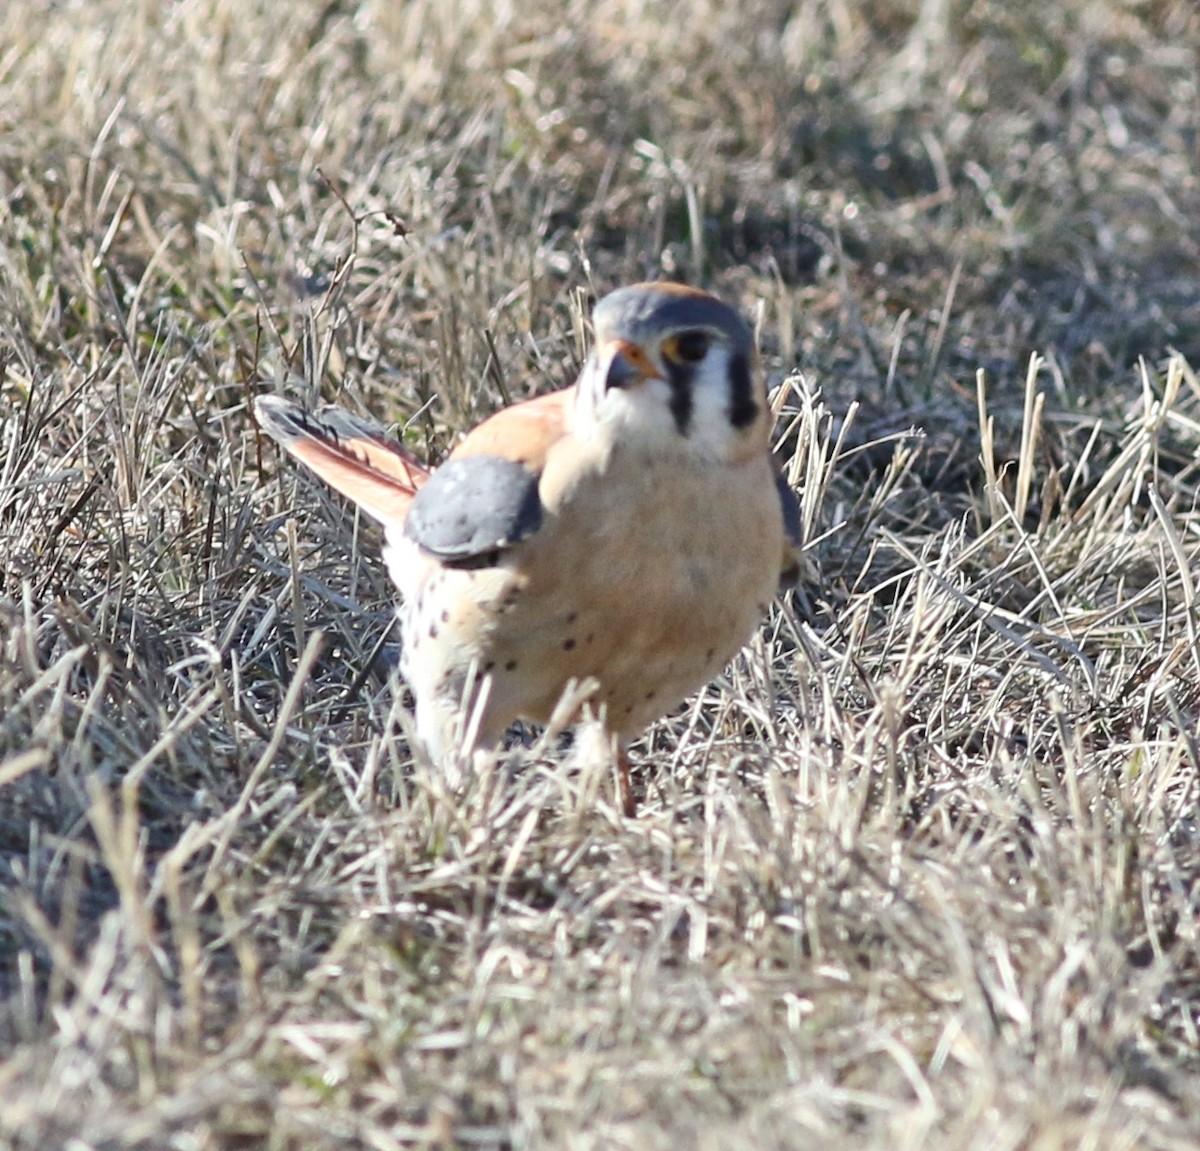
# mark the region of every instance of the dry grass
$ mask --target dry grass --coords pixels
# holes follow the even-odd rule
[[[957,0],[523,3],[8,0],[0,24],[0,1140],[17,1148],[1184,1148],[1200,1139],[1200,859],[1197,611],[1200,312],[1200,21],[1190,0]],[[432,452],[501,401],[568,380],[581,356],[587,295],[655,274],[705,282],[755,315],[812,541],[807,580],[724,677],[636,749],[645,809],[631,822],[613,810],[610,787],[536,741],[454,795],[409,758],[376,534],[254,438],[247,398],[280,385],[372,413]]]

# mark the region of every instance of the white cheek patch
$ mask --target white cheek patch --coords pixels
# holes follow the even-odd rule
[[[689,437],[697,449],[706,455],[725,458],[734,444],[740,440],[740,433],[731,423],[730,406],[732,401],[729,350],[723,345],[715,344],[696,369],[692,382],[692,400],[693,408]]]

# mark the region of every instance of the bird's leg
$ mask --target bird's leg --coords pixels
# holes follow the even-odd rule
[[[628,753],[624,743],[618,740],[616,744],[615,767],[615,777],[618,802],[623,814],[630,819],[637,815],[637,801],[633,793],[630,775],[630,767]]]
[[[617,805],[627,818],[636,815],[637,803],[632,790],[629,759],[624,738],[611,732],[607,725],[603,707],[597,715],[586,703],[575,733],[575,754],[579,764],[601,772],[612,772]]]

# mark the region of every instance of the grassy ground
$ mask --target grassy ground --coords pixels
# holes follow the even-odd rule
[[[1200,19],[1191,0],[824,0],[490,2],[8,0],[0,22],[0,1144],[21,1148],[1183,1148],[1200,1144],[1200,861],[1197,600],[1200,361]],[[811,539],[805,583],[722,678],[635,748],[642,814],[622,819],[609,786],[537,741],[455,795],[410,761],[376,533],[256,439],[246,405],[264,387],[335,401],[395,425],[433,455],[497,403],[569,381],[583,353],[587,301],[615,285],[661,275],[709,285],[755,317]]]

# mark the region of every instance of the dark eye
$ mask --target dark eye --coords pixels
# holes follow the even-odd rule
[[[710,335],[702,330],[689,330],[678,333],[668,344],[666,351],[669,356],[683,363],[694,364],[703,360],[707,353],[711,343]]]

